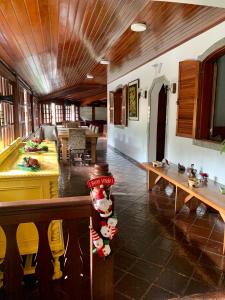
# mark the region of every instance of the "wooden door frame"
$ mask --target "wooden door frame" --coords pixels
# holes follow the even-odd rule
[[[148,147],[147,152],[147,161],[151,161],[156,159],[156,150],[157,132],[158,116],[158,111],[159,93],[163,85],[168,87],[169,83],[168,79],[164,76],[160,76],[160,77],[155,78],[152,83],[149,94],[148,105],[148,115],[147,146]],[[166,120],[165,141],[165,154],[167,154],[167,146],[168,124],[168,112],[169,98],[167,93],[167,99],[166,116]],[[157,112],[157,114],[153,117],[154,111],[155,109]],[[155,123],[155,129],[153,126]],[[151,147],[152,151],[149,151]]]

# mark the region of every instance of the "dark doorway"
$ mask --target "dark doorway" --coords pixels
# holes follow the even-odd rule
[[[163,85],[159,93],[158,110],[157,132],[156,152],[156,160],[157,160],[161,161],[164,157],[165,153],[165,144],[166,124],[166,118],[167,98],[167,88]]]

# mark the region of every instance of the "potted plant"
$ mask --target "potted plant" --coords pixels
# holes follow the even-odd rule
[[[225,139],[222,143],[222,145],[220,153],[223,154],[221,153],[225,152]]]

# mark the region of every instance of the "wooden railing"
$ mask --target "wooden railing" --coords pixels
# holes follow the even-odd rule
[[[95,215],[89,196],[80,196],[78,197],[62,198],[47,200],[37,200],[6,202],[0,202],[0,225],[3,229],[6,237],[6,251],[3,263],[3,269],[0,265],[0,270],[3,276],[3,286],[0,291],[0,299],[13,300],[30,299],[34,300],[39,299],[46,300],[52,299],[69,300],[108,299],[112,299],[112,282],[109,284],[109,277],[104,277],[104,260],[94,259],[94,272],[92,272],[93,268],[92,250],[89,227],[90,218]],[[17,229],[19,224],[33,222],[37,228],[39,239],[37,254],[33,257],[34,269],[34,273],[28,276],[24,274],[24,267],[22,263],[16,236]],[[62,220],[62,225],[65,249],[64,253],[59,259],[62,275],[60,279],[53,280],[54,268],[52,253],[49,244],[48,227],[52,220]],[[105,265],[106,269],[111,265],[109,258]],[[86,249],[80,244],[81,240],[86,242]],[[100,289],[101,286],[111,286],[105,290]],[[105,273],[112,274],[112,270],[108,271]],[[97,274],[99,269],[102,274]],[[96,264],[100,263],[100,267]],[[93,273],[95,277],[93,281]],[[112,277],[110,274],[110,281]]]

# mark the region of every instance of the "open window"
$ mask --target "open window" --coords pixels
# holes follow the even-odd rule
[[[42,124],[52,124],[52,112],[51,103],[43,103],[41,104],[42,118]]]
[[[110,122],[111,124],[118,125],[127,126],[128,124],[128,106],[127,89],[127,85],[124,86],[119,88],[115,91],[109,93],[109,104]]]
[[[187,137],[222,142],[225,138],[225,57],[225,47],[212,53],[202,62],[194,60],[184,61],[180,62],[179,67],[179,79],[177,121],[177,135]]]
[[[14,134],[14,117],[13,108],[13,87],[12,83],[8,81],[8,80],[1,76],[0,77],[0,151],[10,144],[14,139],[15,135]]]
[[[35,97],[33,97],[33,118],[34,126],[34,130],[37,130],[40,124],[39,119],[39,110],[38,99]]]
[[[203,61],[202,66],[201,91],[199,102],[198,121],[199,125],[199,129],[197,132],[197,137],[201,139],[205,139],[217,141],[222,142],[225,138],[225,73],[225,47],[219,49],[212,53]]]
[[[199,72],[200,62],[193,60],[186,60],[188,61],[183,61],[179,63],[179,80],[178,93],[178,97],[177,106],[178,104],[177,113],[177,130],[176,132],[177,136],[190,137],[195,137],[196,123],[196,114],[197,104],[199,89]]]
[[[31,96],[30,91],[29,91],[21,84],[19,84],[18,89],[19,93],[18,102],[18,107],[19,127],[19,136],[22,138],[28,137],[31,132],[32,134],[32,120],[31,101]]]
[[[64,117],[63,119],[64,113],[64,108],[63,104],[55,104],[55,118],[56,124],[62,124]]]

